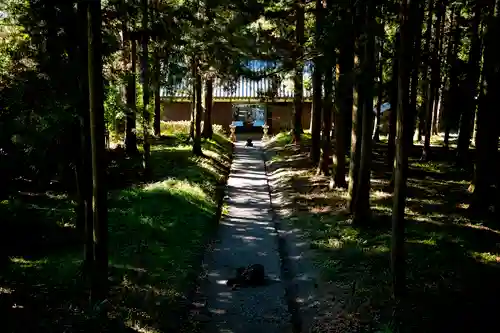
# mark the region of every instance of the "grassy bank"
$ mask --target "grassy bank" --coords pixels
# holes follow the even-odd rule
[[[202,251],[217,225],[220,200],[230,167],[232,145],[222,134],[215,134],[214,139],[203,142],[204,158],[193,157],[183,131],[155,140],[152,146],[151,164],[153,169],[153,181],[146,184],[133,180],[121,179],[129,186],[111,191],[109,195],[109,232],[110,278],[111,286],[109,311],[110,315],[109,327],[100,327],[101,331],[117,331],[166,332],[176,327],[186,305],[185,296],[198,272]],[[71,327],[70,331],[87,331],[86,291],[80,271],[83,250],[73,224],[74,204],[67,195],[52,193],[21,193],[14,199],[1,203],[2,215],[8,216],[13,246],[7,246],[10,262],[1,274],[0,289],[3,304],[7,306],[10,318],[8,331],[64,332]],[[140,160],[128,160],[126,174],[140,174]],[[110,178],[124,177],[119,163],[110,169]]]
[[[406,214],[407,220],[407,275],[408,295],[403,305],[404,332],[488,332],[497,330],[495,322],[495,310],[500,306],[497,295],[500,272],[500,230],[497,223],[471,215],[467,211],[469,196],[467,189],[471,175],[468,171],[453,168],[453,151],[447,153],[438,147],[434,147],[433,161],[428,163],[419,162],[421,147],[417,146],[410,159],[409,184]],[[392,316],[395,305],[391,298],[390,253],[392,197],[388,184],[391,171],[384,159],[386,146],[376,144],[372,160],[371,203],[373,218],[363,226],[354,226],[350,217],[345,210],[348,198],[345,190],[328,190],[329,178],[315,175],[316,168],[308,163],[307,154],[308,137],[304,141],[304,147],[300,148],[290,145],[291,139],[288,134],[281,134],[267,145],[271,156],[268,164],[273,176],[275,190],[281,191],[288,199],[288,221],[306,232],[322,279],[320,286],[323,297],[320,315],[315,325],[316,332],[393,332]]]

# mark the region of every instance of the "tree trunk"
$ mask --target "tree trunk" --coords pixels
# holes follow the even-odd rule
[[[477,213],[484,213],[488,211],[490,204],[498,203],[494,201],[495,193],[493,186],[497,184],[498,170],[498,142],[499,136],[498,123],[500,119],[497,108],[500,98],[499,94],[500,88],[500,52],[496,44],[498,36],[500,33],[500,1],[496,0],[493,8],[491,8],[490,20],[486,27],[486,33],[484,39],[484,59],[483,72],[485,83],[483,87],[484,92],[480,101],[477,117],[476,155],[476,161],[474,173],[474,185],[472,200],[470,208]]]
[[[364,98],[363,93],[364,93],[363,89],[358,89],[358,101],[357,106],[353,113],[352,120],[352,128],[351,147],[350,158],[348,191],[350,200],[349,205],[349,212],[354,213],[356,200],[358,191],[361,150],[362,135],[363,107]]]
[[[410,107],[412,111],[413,118],[412,119],[412,133],[410,141],[410,147],[413,147],[413,138],[415,131],[417,111],[417,97],[419,81],[419,68],[421,55],[422,25],[425,9],[425,3],[421,4],[417,1],[411,1],[411,15],[412,25],[414,40],[412,43],[414,48],[414,52],[412,56],[413,61],[411,77],[410,98]]]
[[[136,94],[136,80],[137,46],[136,40],[130,38],[128,42],[130,49],[129,57],[130,61],[127,67],[128,68],[126,77],[127,81],[127,91],[126,95],[127,101],[126,129],[125,136],[125,148],[128,155],[133,155],[138,153],[137,145],[136,126]]]
[[[197,59],[195,62],[195,83],[194,81],[195,89],[195,105],[194,128],[194,132],[195,130],[194,136],[193,147],[192,151],[194,155],[199,156],[203,155],[202,151],[201,142],[201,120],[203,111],[202,100],[202,80],[201,75],[199,71],[199,62]]]
[[[155,47],[155,51],[153,56],[154,58],[154,125],[153,123],[154,131],[154,135],[158,137],[161,135],[161,103],[160,88],[161,70],[160,59],[157,47]]]
[[[391,97],[391,109],[389,117],[388,149],[387,158],[388,163],[392,168],[394,163],[395,153],[395,146],[397,111],[398,92],[399,62],[398,64],[399,59],[400,37],[400,31],[397,31],[395,37],[394,55],[392,67]]]
[[[343,13],[345,25],[346,34],[339,47],[338,72],[338,76],[336,94],[336,100],[338,116],[338,125],[335,132],[336,142],[336,159],[334,181],[335,186],[341,188],[348,188],[345,177],[346,169],[346,153],[350,150],[353,108],[353,94],[354,74],[353,70],[354,64],[354,49],[353,16],[353,9],[350,4]]]
[[[409,22],[410,8],[409,0],[402,0],[400,19],[401,25],[401,43],[399,67],[399,90],[397,120],[397,127],[395,177],[392,221],[391,266],[393,277],[393,293],[396,300],[400,300],[404,296],[406,287],[405,282],[405,256],[404,252],[405,234],[405,218],[404,214],[406,197],[408,161],[411,124],[411,110],[409,102],[409,87],[411,68],[411,48],[412,42],[411,29],[411,22]],[[400,321],[396,319],[396,325]]]
[[[441,111],[441,106],[443,91],[443,84],[440,76],[439,75],[435,84],[435,99],[433,114],[432,127],[432,135],[439,135],[439,115]],[[444,44],[445,36],[444,32],[446,19],[446,6],[447,2],[444,2],[440,8],[442,11],[442,17],[441,22],[438,33],[439,33],[438,44],[438,60],[433,65],[437,67],[436,72],[441,70],[441,65],[443,57]]]
[[[101,1],[90,1],[88,5],[88,69],[89,91],[90,121],[90,130],[92,165],[92,208],[93,230],[93,245],[94,264],[92,269],[91,298],[92,303],[106,299],[108,286],[108,256],[107,191],[105,186],[106,168],[106,156],[104,136],[105,128],[103,99],[104,97],[103,88],[101,38]]]
[[[148,0],[142,0],[143,11],[142,16],[142,24],[143,32],[141,38],[142,45],[141,68],[141,75],[143,90],[143,147],[144,151],[143,158],[143,166],[145,179],[149,179],[151,175],[150,158],[150,147],[149,136],[150,118],[150,114],[148,109],[150,88],[149,86],[148,57],[148,48],[149,36],[147,35],[148,27]]]
[[[460,46],[460,33],[461,35],[460,27],[458,22],[460,17],[460,8],[456,5],[454,12],[454,23],[453,25],[451,45],[452,49],[449,60],[450,69],[448,101],[445,101],[445,106],[443,117],[445,135],[444,138],[444,146],[447,150],[449,147],[449,139],[451,128],[451,121],[452,115],[456,110],[456,106],[461,105],[455,102],[460,99],[459,78],[459,59],[458,54]]]
[[[294,63],[295,67],[294,82],[294,106],[293,129],[293,138],[296,143],[300,142],[301,134],[303,133],[302,122],[303,86],[303,60],[304,28],[305,15],[304,12],[304,0],[295,0],[296,28],[295,35],[296,33],[296,43],[294,53]]]
[[[76,165],[77,190],[78,194],[77,215],[77,220],[76,225],[79,232],[82,236],[84,251],[83,270],[85,274],[89,273],[92,274],[93,256],[93,234],[92,201],[92,155],[90,135],[89,75],[88,66],[88,23],[87,19],[88,7],[88,3],[80,2],[77,9],[79,30],[79,45],[78,54],[80,67],[79,70],[79,86],[81,97],[81,102],[79,112],[79,121],[78,132],[80,139],[80,149],[79,160]]]
[[[333,84],[333,71],[332,66],[329,65],[324,68],[324,73],[325,77],[324,84],[325,95],[324,100],[323,120],[322,143],[322,147],[319,167],[318,169],[318,173],[321,173],[327,176],[330,175],[329,166],[330,162],[331,150],[332,143],[331,142],[332,118],[332,110]]]
[[[381,109],[383,102],[383,62],[384,60],[382,55],[383,47],[383,40],[381,40],[379,44],[378,69],[378,78],[379,78],[377,98],[377,108],[376,113],[375,126],[373,136],[373,142],[377,144],[380,140],[381,115]]]
[[[213,96],[213,80],[209,78],[206,82],[205,109],[204,118],[203,133],[203,137],[207,139],[212,139],[213,133],[212,118]]]
[[[431,125],[432,119],[432,90],[431,77],[432,73],[429,73],[432,61],[431,41],[432,37],[432,24],[434,5],[434,0],[429,0],[429,10],[425,35],[425,46],[424,48],[425,62],[423,74],[424,79],[423,102],[425,109],[425,131],[424,148],[423,148],[421,160],[426,161],[430,158],[430,153]]]
[[[476,99],[480,68],[481,46],[481,41],[479,35],[479,31],[481,20],[482,4],[476,1],[474,9],[474,15],[470,32],[470,37],[471,43],[467,68],[468,74],[466,81],[467,87],[465,91],[468,95],[466,99],[467,103],[460,120],[458,141],[457,148],[457,162],[459,165],[463,165],[467,164],[468,159],[467,157],[473,128],[474,118],[476,110]]]
[[[313,109],[311,115],[311,148],[310,155],[311,161],[315,164],[319,162],[320,157],[321,135],[322,100],[322,64],[323,58],[320,54],[325,50],[322,46],[322,27],[323,5],[321,0],[316,0],[315,7],[316,22],[315,23],[315,47],[317,54],[314,59],[313,86]]]
[[[372,147],[372,140],[373,120],[374,116],[373,111],[374,79],[376,71],[375,54],[375,37],[373,32],[375,29],[375,3],[368,0],[364,6],[364,15],[365,27],[362,57],[361,61],[362,65],[362,70],[358,108],[361,108],[362,116],[362,128],[360,161],[357,192],[354,198],[353,223],[359,225],[366,224],[370,218],[370,206],[369,202]]]

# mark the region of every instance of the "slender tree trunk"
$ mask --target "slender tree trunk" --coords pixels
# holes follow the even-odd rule
[[[493,186],[498,184],[498,144],[499,134],[498,123],[500,119],[497,108],[500,98],[498,93],[500,90],[500,73],[497,68],[500,68],[500,52],[497,45],[498,36],[500,33],[500,1],[496,0],[490,14],[489,22],[486,26],[483,73],[485,83],[483,87],[484,92],[479,103],[479,108],[477,116],[476,161],[474,173],[474,184],[472,201],[470,208],[475,212],[484,214],[493,203],[498,207],[498,202],[495,202],[495,192]]]
[[[435,92],[433,116],[432,125],[432,135],[439,135],[439,117],[441,110],[441,106],[443,98],[443,81],[439,75],[437,81],[435,85]],[[442,4],[442,9],[440,6],[440,10],[442,10],[442,18],[438,33],[439,34],[438,43],[438,60],[434,64],[436,69],[435,73],[440,73],[441,69],[441,65],[443,57],[445,34],[444,32],[446,20],[446,9],[447,1]]]
[[[412,39],[411,32],[411,22],[409,22],[410,8],[409,0],[402,0],[400,19],[401,25],[401,43],[399,67],[399,90],[397,120],[397,135],[396,144],[397,150],[394,177],[395,181],[394,192],[392,223],[391,266],[393,277],[393,293],[396,300],[401,300],[405,293],[406,288],[405,279],[405,256],[404,252],[405,236],[405,215],[404,217],[407,183],[407,178],[409,147],[412,111],[409,102],[409,87],[411,68],[411,43]]]
[[[161,103],[160,88],[161,68],[160,59],[157,47],[155,47],[155,51],[153,56],[154,58],[154,117],[154,125],[153,123],[154,131],[154,135],[158,137],[161,135]]]
[[[92,155],[90,135],[89,75],[88,66],[88,23],[87,19],[88,11],[88,2],[79,2],[77,10],[78,19],[79,45],[79,86],[81,97],[81,101],[79,113],[79,128],[78,132],[80,137],[80,157],[76,170],[78,194],[79,198],[77,210],[77,227],[83,238],[84,255],[83,268],[84,273],[88,273],[92,274],[93,256],[93,222],[92,199]]]
[[[429,0],[429,10],[427,22],[427,26],[425,34],[425,44],[424,53],[426,57],[426,63],[424,66],[424,89],[423,104],[425,108],[425,133],[424,146],[421,159],[424,161],[428,160],[430,156],[431,122],[432,122],[432,98],[431,93],[432,89],[431,78],[432,73],[429,73],[433,57],[432,56],[431,46],[432,32],[432,22],[434,7],[434,0]]]
[[[360,161],[357,192],[354,198],[353,221],[354,224],[366,224],[370,218],[370,206],[369,202],[372,147],[372,140],[373,120],[374,116],[373,111],[374,79],[376,71],[375,54],[375,37],[373,33],[375,29],[375,3],[368,0],[364,6],[365,35],[363,39],[362,64],[362,73],[360,89],[360,101],[357,108],[361,108],[362,116],[362,125],[361,148]]]
[[[195,131],[193,145],[193,154],[197,156],[203,156],[202,150],[201,143],[201,121],[203,109],[202,102],[202,80],[201,75],[199,71],[199,62],[200,61],[196,60],[195,65],[195,83],[194,81],[195,88],[195,106],[194,129]]]
[[[479,35],[479,31],[481,20],[482,4],[476,1],[474,9],[474,15],[470,32],[470,37],[471,43],[468,62],[468,75],[466,79],[467,89],[465,90],[468,95],[466,99],[468,103],[463,111],[460,121],[458,142],[457,147],[457,163],[460,165],[465,165],[468,161],[467,157],[471,138],[476,108],[476,99],[480,68],[481,46],[481,41]]]
[[[410,147],[413,147],[413,138],[415,131],[417,111],[417,97],[419,81],[419,69],[421,54],[422,28],[422,24],[424,16],[425,8],[425,3],[420,4],[420,2],[416,1],[411,1],[411,20],[415,23],[411,25],[413,30],[412,34],[414,37],[414,51],[412,56],[413,62],[411,77],[410,98],[410,107],[412,111],[413,118],[412,119],[412,133],[410,141]]]
[[[316,0],[315,7],[316,22],[315,23],[315,46],[317,54],[314,60],[313,85],[313,109],[311,115],[311,145],[310,158],[314,164],[318,163],[320,158],[321,134],[322,101],[322,64],[323,58],[321,55],[324,49],[322,46],[322,27],[323,5],[321,0]]]
[[[393,59],[392,70],[391,95],[391,109],[389,117],[388,149],[387,158],[388,162],[392,167],[394,163],[395,153],[395,147],[397,111],[398,90],[399,64],[399,53],[398,55],[400,44],[400,31],[397,31],[395,37],[395,44],[394,49],[395,54]]]
[[[353,70],[354,64],[354,44],[353,9],[350,3],[345,11],[343,17],[346,28],[346,34],[340,46],[338,64],[338,76],[336,94],[336,100],[338,115],[338,125],[335,132],[336,140],[336,159],[334,181],[335,186],[341,188],[348,188],[345,177],[346,171],[346,153],[350,150],[352,122],[353,116],[353,94],[354,74]]]
[[[358,89],[358,101],[357,106],[353,113],[352,120],[352,126],[351,149],[350,155],[349,178],[348,191],[350,200],[349,205],[349,210],[352,214],[356,208],[355,204],[358,193],[359,185],[359,174],[361,159],[361,148],[363,130],[362,129],[363,114],[364,90],[362,89]]]
[[[333,95],[333,71],[332,66],[328,65],[324,69],[325,80],[324,81],[325,96],[324,101],[323,120],[322,143],[322,147],[318,172],[323,174],[327,176],[330,175],[329,166],[332,145],[331,141],[332,119],[332,111],[333,103],[332,99]]]
[[[450,87],[448,96],[449,100],[445,104],[446,106],[444,110],[443,118],[445,135],[444,138],[444,146],[447,150],[449,147],[449,139],[451,128],[451,119],[457,105],[456,101],[460,99],[459,78],[459,61],[458,54],[461,41],[460,40],[460,28],[458,23],[460,16],[460,9],[457,5],[454,10],[454,23],[452,33],[452,38],[450,47],[452,47],[452,51],[450,55],[449,63],[451,67],[449,81]]]
[[[213,96],[213,79],[207,79],[206,82],[205,109],[204,118],[203,133],[203,137],[207,139],[212,139],[213,133],[212,118]]]
[[[136,89],[136,75],[137,53],[136,40],[131,37],[128,41],[130,48],[130,61],[127,67],[128,67],[126,78],[127,78],[126,96],[127,102],[126,128],[125,137],[125,148],[128,155],[133,155],[138,153],[137,145],[136,126],[136,100],[137,96]]]
[[[148,109],[150,92],[149,82],[148,59],[148,47],[149,37],[147,32],[148,30],[148,0],[142,0],[143,11],[142,16],[142,27],[144,32],[141,37],[142,48],[141,65],[141,75],[143,90],[143,150],[144,148],[143,161],[144,173],[145,179],[149,179],[151,175],[150,158],[150,144],[149,140],[150,114]]]
[[[101,2],[95,0],[88,3],[88,69],[89,91],[90,121],[90,130],[92,165],[92,198],[93,244],[94,266],[92,270],[91,299],[93,303],[104,300],[107,296],[108,284],[108,254],[107,191],[105,186],[106,168],[106,155],[104,137],[105,128],[103,100],[104,96],[103,90],[101,36]]]
[[[377,144],[380,140],[381,115],[381,109],[383,102],[383,62],[384,60],[382,55],[383,47],[383,40],[381,40],[379,45],[378,68],[378,76],[379,80],[378,87],[376,113],[375,123],[375,127],[373,135],[373,142]]]
[[[303,60],[304,28],[305,15],[304,12],[304,0],[295,0],[296,26],[296,48],[294,52],[295,73],[294,78],[294,106],[293,129],[294,142],[298,143],[303,132],[302,123],[303,92]]]

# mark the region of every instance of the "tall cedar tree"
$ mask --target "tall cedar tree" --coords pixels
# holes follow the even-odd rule
[[[212,118],[213,96],[213,80],[214,79],[210,78],[205,81],[206,94],[205,92],[205,109],[204,118],[203,133],[203,137],[207,139],[211,139],[213,135]]]
[[[476,153],[476,161],[474,173],[474,186],[471,206],[470,208],[476,212],[481,213],[487,212],[490,205],[495,198],[494,185],[498,185],[498,146],[499,130],[497,125],[500,118],[497,108],[500,97],[499,93],[500,89],[500,51],[497,46],[497,38],[500,33],[500,0],[495,1],[491,0],[488,5],[490,14],[486,26],[486,31],[484,39],[484,56],[483,73],[485,82],[477,116]],[[498,209],[498,201],[496,205]]]
[[[375,37],[374,32],[376,27],[375,14],[376,7],[373,1],[364,1],[361,10],[364,23],[364,30],[362,38],[361,63],[360,87],[359,96],[358,109],[357,113],[361,113],[362,120],[359,170],[357,189],[354,198],[353,219],[353,223],[358,224],[364,224],[368,222],[370,215],[370,208],[369,201],[372,146],[373,122],[374,118],[373,109],[374,79],[376,71],[375,54]]]
[[[412,22],[410,22],[410,0],[403,0],[401,4],[400,21],[400,40],[398,80],[399,84],[398,104],[397,105],[396,157],[395,168],[392,223],[391,266],[393,277],[393,293],[396,299],[400,300],[405,293],[405,264],[404,253],[405,231],[405,215],[404,217],[406,195],[409,147],[412,125],[411,124],[412,118],[409,96],[409,88],[412,60]]]
[[[304,7],[305,5],[304,0],[295,0],[296,29],[295,28],[296,42],[294,49],[293,56],[295,69],[294,78],[294,105],[293,128],[293,137],[295,142],[299,142],[302,132],[303,134],[302,121],[303,95],[303,56],[304,34],[305,14]]]
[[[461,9],[460,4],[456,3],[454,10],[454,23],[452,31],[451,50],[450,56],[448,59],[450,68],[449,75],[449,91],[445,101],[445,107],[443,115],[444,131],[445,131],[444,140],[444,146],[447,150],[449,147],[449,140],[453,116],[459,109],[461,112],[461,102],[462,97],[459,76],[461,68],[461,61],[458,55],[461,45],[461,29],[459,23],[461,19]]]
[[[150,158],[150,140],[149,136],[150,118],[150,114],[148,109],[150,92],[149,79],[148,49],[149,39],[149,32],[148,28],[149,24],[148,15],[148,0],[142,0],[142,25],[141,42],[142,46],[141,65],[141,76],[143,91],[143,147],[144,151],[143,156],[143,161],[144,175],[146,179],[149,179],[151,175]]]
[[[338,125],[335,131],[336,141],[336,159],[334,181],[335,186],[341,188],[348,188],[345,177],[346,169],[346,154],[351,141],[350,139],[351,135],[353,106],[353,91],[354,75],[353,71],[354,63],[354,16],[352,3],[348,2],[342,10],[341,25],[343,29],[344,33],[341,38],[341,43],[339,48],[338,71],[338,83],[336,91],[336,100],[338,115]]]
[[[136,128],[136,119],[137,107],[136,101],[137,97],[136,86],[137,56],[137,42],[135,38],[135,34],[129,33],[128,46],[127,44],[126,50],[131,50],[128,54],[129,58],[129,62],[127,68],[126,81],[126,96],[127,112],[126,117],[125,146],[126,152],[129,154],[138,154]]]
[[[79,111],[80,129],[78,132],[80,136],[80,160],[76,167],[78,200],[77,209],[77,227],[79,232],[83,238],[84,257],[83,266],[83,271],[87,273],[91,272],[93,260],[93,222],[92,199],[92,155],[90,134],[89,91],[88,52],[88,24],[87,20],[88,2],[79,2],[77,8],[77,16],[79,28],[79,54],[78,52],[80,66],[79,77],[79,87],[81,95],[81,102]]]
[[[424,145],[421,158],[424,162],[429,159],[430,151],[431,122],[432,120],[432,111],[431,88],[431,76],[429,69],[432,57],[431,52],[432,28],[432,23],[434,8],[434,0],[429,0],[425,36],[424,35],[425,43],[423,54],[425,55],[423,70],[424,83],[423,92],[423,106],[425,109]]]
[[[479,80],[481,51],[481,40],[479,34],[481,22],[482,2],[475,2],[470,30],[470,36],[471,44],[469,52],[468,65],[468,69],[466,81],[467,87],[465,91],[468,95],[466,98],[466,104],[460,119],[458,143],[457,146],[457,161],[459,165],[465,165],[467,161],[467,155],[471,139],[476,109],[476,97]]]
[[[392,64],[392,71],[390,99],[391,110],[389,116],[389,122],[388,145],[387,162],[392,168],[394,164],[395,152],[396,123],[397,121],[397,113],[398,109],[397,107],[399,86],[398,88],[399,66],[399,54],[398,54],[400,47],[400,31],[398,30],[395,35],[394,48],[394,54]]]
[[[315,46],[316,54],[314,59],[313,86],[313,107],[311,115],[311,144],[310,158],[314,164],[318,163],[320,158],[321,132],[322,102],[322,61],[324,61],[322,54],[325,50],[322,46],[323,16],[323,4],[322,0],[316,0],[315,5]]]
[[[105,186],[106,168],[106,156],[104,135],[105,131],[104,110],[103,99],[104,101],[103,76],[101,29],[101,4],[99,0],[95,0],[88,3],[88,72],[90,119],[90,130],[92,162],[92,190],[93,248],[93,255],[94,259],[91,276],[91,303],[103,301],[107,297],[108,283],[108,235],[107,212],[107,191]]]
[[[195,71],[194,80],[194,90],[195,94],[194,98],[195,102],[194,127],[194,133],[193,148],[192,150],[194,155],[198,156],[202,156],[201,139],[201,120],[203,111],[202,94],[202,80],[199,65],[199,61],[197,58],[194,62],[194,73]]]
[[[325,94],[323,104],[324,108],[323,111],[323,120],[322,143],[321,155],[318,169],[318,173],[322,173],[325,175],[329,175],[329,165],[331,153],[331,135],[332,125],[333,91],[333,69],[330,64],[325,66],[324,71],[324,88]],[[333,52],[327,52],[330,60]]]

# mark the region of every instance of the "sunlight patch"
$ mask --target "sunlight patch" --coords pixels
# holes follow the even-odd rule
[[[470,254],[477,260],[486,263],[496,263],[494,264],[500,263],[500,256],[497,254],[492,253],[488,252],[479,252],[471,251]]]

